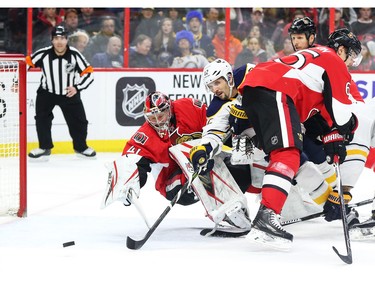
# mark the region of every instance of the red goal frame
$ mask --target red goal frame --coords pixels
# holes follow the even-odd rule
[[[19,99],[19,173],[19,189],[20,193],[19,200],[19,208],[17,212],[18,217],[27,217],[27,123],[26,100],[26,89],[27,77],[25,56],[22,54],[0,54],[0,60],[5,61],[17,61],[19,65],[18,67],[19,71],[18,83]]]

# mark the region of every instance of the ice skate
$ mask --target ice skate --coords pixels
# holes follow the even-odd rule
[[[261,205],[257,214],[253,222],[251,230],[247,237],[251,240],[256,243],[262,244],[269,247],[282,250],[289,250],[291,246],[293,239],[293,235],[284,230],[281,225],[277,214],[273,210]]]
[[[32,162],[47,162],[51,153],[51,149],[45,149],[38,148],[31,150],[28,156]]]
[[[86,158],[95,159],[96,157],[95,158],[96,154],[96,151],[89,147],[87,149],[81,152],[77,151],[75,151],[78,157],[82,158]]]
[[[373,212],[372,216],[368,219],[365,221],[361,223],[357,223],[353,225],[352,226],[349,230],[350,239],[353,240],[360,240],[375,239],[375,212]]]

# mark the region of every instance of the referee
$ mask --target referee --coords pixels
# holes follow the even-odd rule
[[[70,135],[73,141],[73,147],[78,156],[86,157],[90,158],[95,157],[96,153],[92,148],[88,147],[86,142],[88,125],[84,108],[80,95],[81,91],[86,89],[93,83],[93,69],[79,51],[72,47],[68,46],[67,32],[63,26],[57,26],[52,30],[51,37],[52,45],[38,50],[30,56],[27,56],[26,61],[29,67],[39,67],[42,71],[42,75],[39,87],[37,91],[35,110],[36,129],[39,142],[39,147],[31,151],[28,156],[33,159],[38,159],[48,161],[53,145],[51,133],[52,121],[54,117],[53,110],[55,106],[59,106],[61,109],[69,130]]]

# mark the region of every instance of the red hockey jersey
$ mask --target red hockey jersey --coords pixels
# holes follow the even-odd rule
[[[123,155],[131,153],[138,154],[149,160],[149,162],[158,164],[154,172],[154,176],[156,180],[155,186],[158,191],[165,196],[167,185],[173,186],[174,177],[181,177],[175,174],[178,166],[169,155],[169,148],[173,145],[194,139],[201,138],[202,129],[206,122],[206,112],[207,108],[205,104],[198,100],[189,98],[182,98],[172,102],[172,109],[171,128],[169,136],[162,139],[152,127],[146,122],[140,127],[127,143],[123,151]]]
[[[351,112],[345,106],[357,102],[350,92],[352,79],[343,60],[337,55],[333,49],[322,46],[318,46],[313,48],[302,50],[290,55],[271,61],[259,64],[251,71],[248,73],[238,89],[240,93],[243,93],[243,88],[247,86],[261,86],[272,90],[281,92],[286,94],[292,98],[299,114],[302,123],[318,111],[320,111],[330,125],[334,123],[341,125],[345,124],[351,116]]]

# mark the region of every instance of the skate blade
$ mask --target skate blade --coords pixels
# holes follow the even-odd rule
[[[28,161],[34,163],[39,163],[48,162],[50,158],[50,155],[45,155],[47,156],[41,156],[37,158],[28,157]]]
[[[292,241],[283,238],[270,235],[264,232],[254,228],[252,228],[250,232],[246,237],[248,239],[252,242],[255,243],[260,244],[267,247],[278,250],[286,251],[290,250],[292,245]]]
[[[349,229],[349,233],[350,239],[354,241],[369,240],[375,240],[375,227],[371,227],[373,228],[355,228]]]

